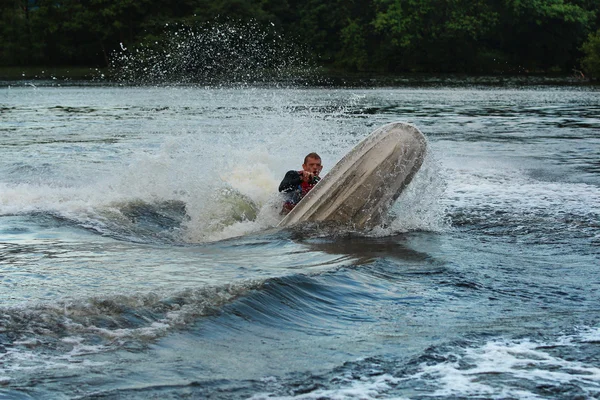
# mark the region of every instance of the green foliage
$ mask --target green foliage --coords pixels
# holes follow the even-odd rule
[[[346,0],[334,0],[330,1],[314,0],[300,0],[293,6],[297,14],[297,18],[294,24],[291,26],[293,35],[298,37],[319,55],[320,59],[326,63],[334,63],[336,54],[340,51],[342,44],[341,39],[339,34],[349,16],[347,6],[351,2]]]
[[[361,71],[367,68],[368,62],[368,55],[366,45],[365,35],[363,31],[363,26],[355,20],[350,20],[346,26],[341,30],[340,34],[342,42],[342,48],[339,53],[339,63],[340,65],[349,69]]]
[[[501,25],[506,28],[501,30],[500,47],[505,53],[513,55],[511,63],[529,71],[556,69],[570,71],[579,55],[578,49],[588,33],[594,28],[596,14],[598,7],[598,1],[581,2],[566,0],[505,0],[503,7]]]
[[[600,29],[593,34],[590,34],[586,42],[582,46],[582,50],[585,55],[581,63],[583,68],[586,73],[595,78],[600,78]]]
[[[0,3],[2,6],[0,14],[0,60],[3,60],[5,64],[11,65],[23,63],[28,61],[27,49],[30,43],[28,29],[29,28],[27,3],[19,0],[13,1],[4,1]]]
[[[498,18],[497,12],[485,0],[375,0],[377,12],[373,25],[387,43],[390,53],[387,58],[396,64],[391,69],[409,70],[414,69],[432,71],[445,71],[474,69],[478,49],[483,47],[478,44],[479,40],[489,34],[496,25]]]
[[[0,0],[0,65],[39,65],[104,66],[109,64],[112,54],[124,47],[164,41],[171,26],[222,23],[229,21],[252,21],[284,34],[288,39],[308,47],[317,57],[321,64],[349,71],[372,71],[387,72],[410,71],[475,72],[527,72],[559,70],[570,71],[584,55],[582,64],[586,70],[595,71],[597,35],[587,36],[600,28],[600,0],[180,0],[176,2],[160,0]]]

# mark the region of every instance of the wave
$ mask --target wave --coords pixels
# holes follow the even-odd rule
[[[163,178],[150,174],[140,177],[137,173],[131,174],[129,178],[95,183],[90,186],[65,186],[54,184],[0,184],[0,214],[5,216],[12,215],[32,215],[49,216],[65,224],[83,228],[93,232],[120,240],[143,243],[166,243],[180,245],[216,241],[262,231],[276,226],[282,217],[279,213],[283,199],[273,188],[273,180],[267,171],[249,176],[245,173],[234,169],[223,179],[218,179],[199,187],[190,186],[188,181],[184,181],[174,187],[165,174]],[[378,236],[391,236],[398,233],[416,230],[441,231],[447,228],[444,207],[440,201],[444,188],[433,161],[426,161],[425,165],[393,208],[391,214],[379,228],[363,234]],[[331,229],[323,229],[326,224],[311,226],[310,231],[320,231],[321,235],[336,234],[352,231],[351,227],[335,227]],[[143,185],[151,177],[153,181],[164,180],[160,185]]]
[[[123,349],[142,349],[159,339],[180,329],[188,330],[200,320],[205,324],[216,324],[229,330],[241,329],[250,320],[254,326],[267,326],[285,330],[306,332],[312,335],[331,335],[337,332],[341,334],[352,324],[372,320],[370,313],[377,302],[397,296],[389,291],[388,284],[396,279],[396,262],[387,262],[366,273],[369,279],[355,279],[362,274],[355,271],[355,266],[373,263],[373,257],[387,252],[397,259],[412,260],[416,257],[422,259],[428,256],[385,241],[378,250],[374,246],[370,257],[359,254],[342,254],[327,263],[320,262],[317,268],[308,268],[311,259],[304,260],[301,274],[294,273],[277,277],[239,279],[226,284],[216,285],[203,285],[182,290],[158,289],[146,293],[114,294],[7,307],[2,307],[0,315],[0,357],[11,370],[33,367],[35,360],[41,360],[39,368],[52,368],[53,361]],[[315,242],[314,253],[329,249]],[[0,369],[0,376],[12,372]],[[413,273],[409,267],[400,274]],[[382,239],[370,239],[376,242]]]
[[[254,279],[233,284],[189,289],[170,294],[156,292],[132,295],[116,295],[75,300],[35,306],[3,308],[0,318],[1,333],[0,358],[3,362],[0,366],[0,377],[11,377],[15,371],[25,370],[54,369],[61,365],[69,366],[88,355],[124,349],[141,349],[175,329],[181,328],[195,321],[200,317],[212,315],[219,312],[223,305],[253,290],[260,288],[263,282]]]
[[[92,192],[86,188],[62,188],[37,185],[25,185],[4,185],[0,200],[0,211],[3,217],[21,215],[39,216],[41,222],[50,217],[64,225],[82,228],[106,236],[121,240],[144,243],[161,243],[182,244],[215,240],[236,236],[273,226],[278,222],[277,212],[272,212],[270,205],[263,210],[263,223],[248,224],[256,221],[260,211],[258,205],[248,197],[231,188],[223,187],[212,192],[209,197],[193,203],[187,196],[177,199],[155,199],[129,198],[115,194]],[[249,225],[235,230],[235,225]],[[277,201],[276,195],[272,201]]]
[[[183,329],[189,330],[201,319],[206,329],[206,324],[218,324],[221,328],[232,330],[241,329],[241,321],[254,321],[260,325],[267,324],[283,329],[309,331],[313,334],[330,334],[331,329],[343,330],[348,321],[365,319],[354,314],[359,309],[345,310],[340,298],[372,300],[376,294],[369,288],[353,285],[345,278],[340,278],[347,283],[332,291],[330,286],[336,278],[325,275],[324,280],[298,275],[264,279],[249,279],[224,285],[193,288],[174,292],[164,291],[126,295],[110,295],[16,307],[2,307],[0,318],[0,381],[9,382],[24,373],[29,374],[44,370],[91,368],[102,366],[102,359],[93,355],[122,350],[133,352],[143,351],[151,344],[175,331]],[[330,324],[323,325],[328,319]]]

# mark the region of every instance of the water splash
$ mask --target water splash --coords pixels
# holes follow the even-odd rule
[[[296,86],[315,76],[315,67],[309,60],[308,53],[278,32],[271,26],[267,28],[260,25],[256,21],[242,22],[231,21],[227,23],[214,22],[191,26],[178,24],[165,26],[165,30],[160,39],[142,44],[136,47],[122,45],[121,51],[115,54],[110,62],[117,82],[131,84],[193,84],[229,86],[282,83],[286,85]]]
[[[393,206],[387,219],[382,225],[372,230],[371,235],[378,236],[387,236],[399,232],[420,231],[443,232],[452,228],[447,215],[447,207],[443,202],[447,184],[442,173],[443,167],[433,152],[429,148],[421,168]]]

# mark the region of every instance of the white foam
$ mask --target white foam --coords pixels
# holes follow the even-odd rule
[[[334,389],[318,389],[311,392],[293,396],[279,396],[272,393],[258,393],[249,398],[252,400],[265,400],[269,399],[286,400],[315,400],[325,398],[335,400],[344,400],[359,399],[364,400],[379,399],[396,384],[400,381],[387,373],[373,377],[366,377],[359,380],[350,380],[342,387]],[[398,397],[390,397],[386,396],[385,398],[389,398],[402,399]]]
[[[218,156],[202,158],[190,150],[199,146],[196,139],[180,140],[167,140],[155,154],[141,152],[123,169],[111,176],[103,177],[73,186],[66,186],[58,181],[45,184],[14,184],[0,183],[0,214],[9,215],[42,212],[58,215],[90,227],[109,230],[111,224],[117,226],[120,222],[127,223],[128,219],[123,217],[120,207],[142,201],[149,204],[162,201],[177,200],[185,203],[189,219],[184,225],[185,233],[181,236],[192,242],[198,242],[236,236],[261,229],[273,219],[263,218],[259,224],[251,220],[252,216],[247,219],[248,224],[238,223],[230,227],[235,221],[231,219],[236,210],[249,207],[260,208],[276,195],[278,183],[267,160],[263,163],[263,155],[250,152],[247,159],[237,158],[237,163],[218,162]],[[236,204],[223,203],[222,190],[231,190]]]
[[[569,384],[578,386],[583,390],[594,395],[600,394],[600,368],[582,362],[566,360],[548,353],[547,348],[572,345],[573,336],[564,336],[551,343],[539,343],[529,340],[512,341],[504,340],[493,340],[480,347],[468,348],[446,355],[451,361],[431,365],[421,364],[421,371],[408,378],[433,382],[439,387],[434,391],[433,396],[483,396],[489,398],[502,398],[511,397],[527,399],[536,399],[541,397],[525,389],[521,385],[515,386],[514,381],[524,381],[538,385],[542,383],[559,386]],[[496,376],[494,380],[487,381],[486,376]]]
[[[583,328],[576,336],[579,341],[585,342],[596,343],[600,343],[600,327],[595,327],[597,328]]]
[[[66,355],[56,355],[46,354],[20,348],[10,348],[4,353],[0,359],[3,361],[0,365],[0,374],[5,374],[7,379],[11,379],[16,373],[21,373],[25,372],[29,373],[42,370],[78,369],[85,365],[78,361],[72,362],[70,356]],[[89,362],[87,365],[91,365]]]
[[[491,165],[488,163],[448,168],[446,172],[448,183],[446,202],[454,207],[465,208],[473,208],[482,207],[513,212],[518,211],[524,213],[548,212],[554,214],[569,212],[585,215],[591,213],[600,214],[600,188],[591,184],[583,183],[553,182],[541,181],[528,176],[524,170],[511,165]]]

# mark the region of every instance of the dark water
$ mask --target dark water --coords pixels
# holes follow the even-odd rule
[[[505,87],[462,85],[395,88],[255,88],[52,86],[17,82],[0,89],[0,398],[63,398],[358,399],[517,398],[585,399],[600,397],[600,94],[597,88],[570,86]],[[299,167],[306,152],[320,152],[327,172],[345,153],[375,128],[392,121],[407,121],[417,126],[428,138],[430,151],[420,172],[397,203],[385,225],[368,232],[345,231],[320,224],[277,230],[279,201],[275,190],[286,170]]]

